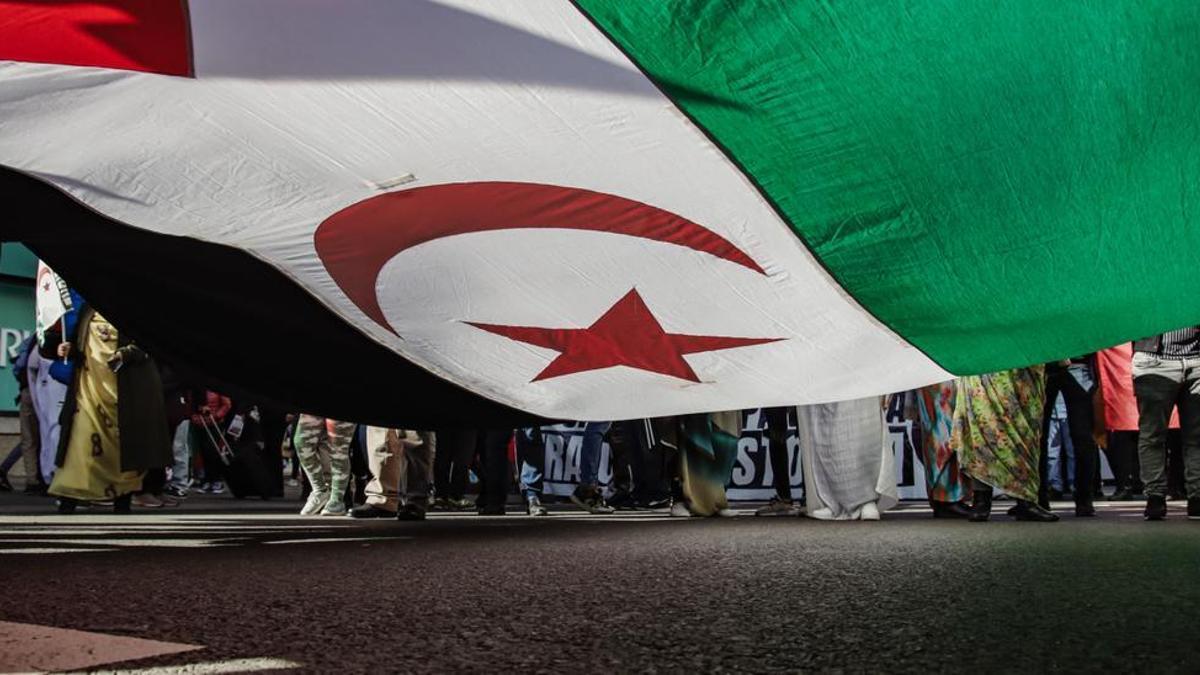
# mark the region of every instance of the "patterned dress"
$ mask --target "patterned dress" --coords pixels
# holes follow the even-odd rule
[[[736,458],[740,426],[740,410],[720,413],[685,415],[677,417],[678,429],[678,447],[680,451],[680,468],[683,494],[690,512],[697,516],[711,516],[728,507],[726,490]]]
[[[51,495],[81,500],[97,500],[112,499],[141,489],[142,473],[137,471],[122,471],[121,446],[118,424],[117,376],[108,364],[117,352],[118,336],[116,328],[97,312],[87,309],[81,319],[78,340],[76,401],[77,410],[70,424],[66,451],[62,465],[55,473],[49,491]]]
[[[954,412],[952,443],[958,450],[963,470],[972,477],[1016,498],[1037,502],[1039,482],[1038,465],[1045,393],[1044,371],[1042,365],[985,375],[960,377]]]
[[[952,438],[957,387],[957,382],[953,380],[914,390],[910,399],[915,403],[916,415],[920,423],[920,442],[928,495],[931,501],[947,503],[963,501],[971,496],[970,479],[962,471]]]

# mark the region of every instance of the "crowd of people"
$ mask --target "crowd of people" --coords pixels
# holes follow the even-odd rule
[[[174,506],[194,492],[272,499],[284,496],[285,459],[303,486],[301,515],[422,520],[430,509],[474,510],[481,515],[505,515],[515,494],[528,516],[547,516],[543,480],[544,428],[419,430],[375,427],[277,409],[261,401],[240,400],[184,382],[79,298],[75,310],[39,338],[26,339],[12,368],[20,386],[21,441],[0,466],[0,489],[12,490],[7,471],[23,458],[28,494],[53,496],[61,514],[108,504],[117,513]],[[1007,513],[1018,520],[1054,522],[1051,501],[1071,494],[1076,518],[1095,515],[1094,499],[1102,496],[1099,454],[1103,448],[1114,475],[1114,500],[1146,499],[1145,519],[1166,518],[1168,498],[1186,498],[1188,518],[1200,518],[1200,327],[1190,327],[1059,362],[958,379],[887,397],[763,410],[775,496],[755,513],[761,516],[806,516],[824,520],[876,520],[897,501],[894,463],[884,412],[900,403],[918,423],[913,439],[922,458],[929,501],[934,517],[987,521],[997,491],[1016,500]],[[727,489],[736,456],[743,410],[660,418],[585,423],[580,450],[580,481],[569,500],[588,513],[602,514],[621,509],[661,509],[680,516],[729,516]],[[792,494],[793,456],[787,449],[793,410],[804,477],[803,496]],[[611,447],[613,483],[600,485],[601,447]],[[467,497],[472,475],[480,487],[474,499]]]

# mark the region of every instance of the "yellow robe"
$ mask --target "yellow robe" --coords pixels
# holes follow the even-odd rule
[[[86,309],[80,320],[78,343],[83,352],[75,354],[78,364],[76,400],[77,409],[70,427],[70,435],[63,465],[56,473],[49,491],[52,495],[82,500],[100,500],[109,499],[140,490],[143,472],[121,471],[120,444],[117,407],[117,377],[108,364],[118,349],[118,336],[116,328],[92,309]]]

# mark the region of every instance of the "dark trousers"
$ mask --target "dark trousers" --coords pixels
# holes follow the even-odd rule
[[[1139,477],[1139,471],[1137,458],[1137,444],[1138,432],[1130,430],[1124,431],[1109,431],[1108,436],[1108,446],[1105,451],[1114,476],[1116,491],[1128,490],[1132,492],[1140,492],[1142,488]]]
[[[153,468],[147,470],[143,476],[142,487],[138,494],[161,495],[164,489],[166,484],[166,472],[165,468]]]
[[[513,432],[509,430],[493,431],[480,431],[476,433],[476,451],[479,461],[482,485],[478,505],[482,507],[502,507],[506,504],[512,481],[512,473],[508,455],[508,445]]]
[[[273,497],[282,497],[284,489],[282,467],[283,467],[282,446],[287,428],[286,418],[284,414],[267,411],[261,411],[261,424],[264,447],[263,458],[271,477]]]
[[[639,419],[615,422],[609,433],[609,443],[613,454],[614,488],[618,494],[628,494],[636,503],[647,503],[667,498],[670,494],[670,488],[665,478],[667,469],[663,461],[663,453],[653,451],[648,420]]]
[[[773,476],[773,486],[779,499],[791,501],[792,497],[790,482],[790,474],[789,457],[787,441],[788,435],[788,415],[789,407],[771,407],[762,409],[761,414],[766,421],[767,427],[764,435],[768,442],[769,460]]]
[[[1095,419],[1092,396],[1094,390],[1085,390],[1065,367],[1046,367],[1046,395],[1043,419],[1041,456],[1039,463],[1041,482],[1039,488],[1039,502],[1046,503],[1048,484],[1047,468],[1048,460],[1046,444],[1049,434],[1049,421],[1059,394],[1062,394],[1067,410],[1069,434],[1074,448],[1076,485],[1073,492],[1076,506],[1086,506],[1092,504],[1093,484],[1098,458],[1098,449],[1093,436],[1094,423]]]
[[[466,492],[469,468],[475,454],[478,432],[472,429],[438,429],[436,433],[438,448],[434,460],[434,489],[436,498],[462,499]]]

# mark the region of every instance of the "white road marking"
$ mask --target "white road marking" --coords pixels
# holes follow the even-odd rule
[[[303,544],[318,543],[341,542],[384,542],[406,540],[410,540],[414,538],[410,536],[397,536],[395,537],[358,537],[324,538],[296,539],[287,540],[269,541],[262,542],[268,545],[280,545]]]
[[[80,675],[84,672],[118,675],[201,675],[227,673],[260,672],[302,668],[303,664],[288,660],[268,658],[245,658],[223,661],[205,662],[135,669],[95,670],[79,671]],[[74,672],[67,675],[76,675]]]

